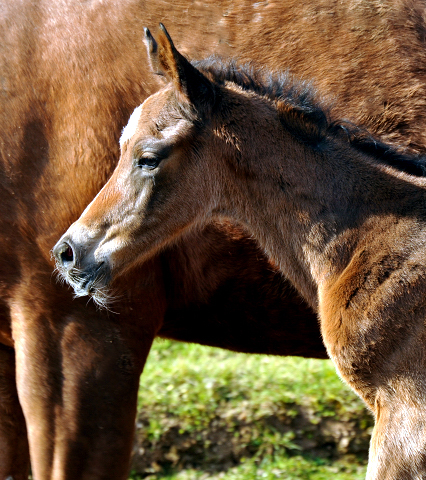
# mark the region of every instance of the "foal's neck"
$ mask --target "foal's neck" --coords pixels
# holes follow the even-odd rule
[[[346,268],[359,244],[378,224],[382,224],[383,241],[390,242],[386,237],[387,222],[406,215],[412,207],[413,199],[423,197],[423,181],[380,165],[374,160],[342,140],[335,140],[316,147],[305,146],[286,131],[279,130],[280,124],[269,119],[266,123],[256,123],[256,129],[246,129],[245,139],[239,140],[241,155],[235,168],[235,178],[228,187],[229,214],[248,226],[263,248],[311,305],[317,309],[319,288],[333,276],[338,275]],[[261,135],[260,146],[253,133],[260,129]],[[239,136],[234,132],[234,138],[236,142]]]

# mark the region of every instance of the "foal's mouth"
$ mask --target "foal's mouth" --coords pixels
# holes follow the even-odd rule
[[[105,286],[105,282],[106,279],[103,273],[105,262],[101,262],[98,266],[93,269],[83,273],[80,273],[80,283],[79,290],[84,293],[88,295],[93,295],[99,287]],[[101,282],[102,279],[104,282]]]
[[[110,268],[106,262],[102,262],[85,269],[81,269],[75,266],[68,269],[63,268],[61,265],[57,265],[57,271],[62,279],[73,288],[75,297],[81,297],[88,296],[92,298],[97,305],[106,309],[112,300],[109,290],[109,285],[111,278]]]

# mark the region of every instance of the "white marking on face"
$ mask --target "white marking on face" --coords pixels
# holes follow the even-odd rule
[[[119,143],[120,143],[120,148],[123,148],[122,147],[126,141],[130,139],[135,133],[137,128],[141,113],[142,107],[142,105],[139,105],[134,111],[130,117],[128,122],[126,126],[124,128],[121,135]]]
[[[161,130],[161,135],[162,133],[163,138],[172,138],[179,135],[180,134],[185,131],[185,129],[189,124],[188,120],[183,119],[179,119],[175,125],[168,126]]]

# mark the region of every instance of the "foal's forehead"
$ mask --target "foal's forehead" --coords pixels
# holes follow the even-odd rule
[[[140,117],[142,108],[142,105],[139,105],[133,112],[129,119],[128,123],[123,129],[120,139],[119,143],[121,148],[123,147],[124,143],[130,139],[136,132]]]
[[[120,148],[129,140],[133,137],[142,126],[148,123],[154,123],[158,114],[167,103],[169,97],[167,88],[165,88],[147,98],[144,102],[135,109],[129,119],[128,123],[123,129],[120,139]]]

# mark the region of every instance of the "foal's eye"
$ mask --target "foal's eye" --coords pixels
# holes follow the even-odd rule
[[[146,171],[153,170],[158,167],[162,160],[168,157],[171,151],[171,145],[161,140],[151,140],[153,139],[140,143],[135,146],[133,151],[134,165]]]
[[[149,170],[155,169],[158,166],[162,159],[161,157],[157,155],[152,152],[145,152],[137,159],[136,164],[138,167],[143,168]]]

